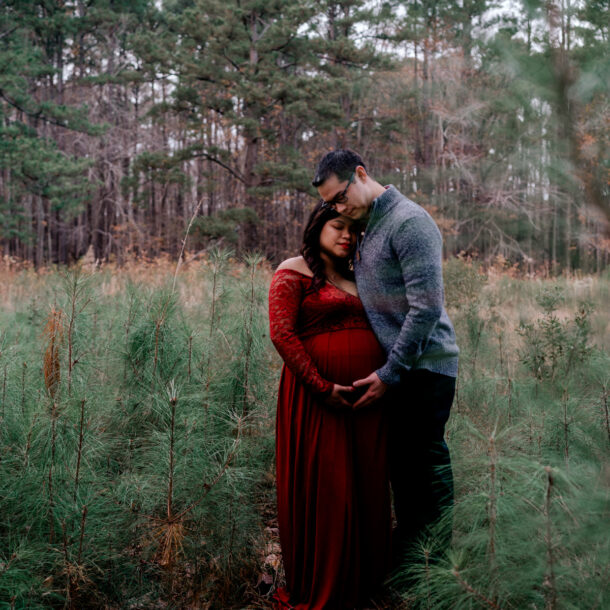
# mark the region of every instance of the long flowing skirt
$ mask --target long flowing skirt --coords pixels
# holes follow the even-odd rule
[[[280,536],[287,588],[278,592],[278,598],[298,610],[353,608],[364,604],[381,584],[388,568],[391,552],[391,517],[387,455],[387,420],[382,403],[359,411],[331,409],[319,401],[284,367],[279,389],[276,433],[277,493]],[[363,329],[346,329],[314,335],[302,341],[324,378],[346,386],[370,374],[384,363],[385,356],[372,331]]]

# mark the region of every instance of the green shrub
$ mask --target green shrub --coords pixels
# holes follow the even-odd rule
[[[17,607],[146,607],[160,603],[177,606],[206,599],[214,608],[242,605],[245,591],[234,584],[258,571],[257,545],[263,526],[258,506],[273,456],[274,370],[269,366],[270,346],[265,339],[267,278],[262,274],[260,258],[250,258],[245,265],[229,264],[230,254],[216,251],[198,272],[196,290],[207,297],[187,308],[172,288],[171,276],[161,283],[128,281],[108,296],[104,291],[105,273],[90,276],[78,270],[45,276],[43,296],[34,293],[27,303],[15,303],[15,312],[4,312],[0,359],[1,426],[0,433],[0,570],[0,599]],[[178,281],[178,290],[189,291],[189,287]]]

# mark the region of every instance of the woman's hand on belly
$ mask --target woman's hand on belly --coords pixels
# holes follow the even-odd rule
[[[332,391],[325,400],[325,404],[330,407],[340,409],[352,409],[352,404],[346,400],[345,395],[351,393],[354,389],[350,386],[343,386],[338,384],[334,384]]]

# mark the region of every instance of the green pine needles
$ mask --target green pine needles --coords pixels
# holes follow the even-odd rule
[[[265,525],[273,525],[273,463],[275,395],[280,362],[267,338],[266,294],[270,276],[259,255],[237,262],[231,252],[216,249],[200,262],[175,271],[158,264],[122,272],[4,272],[0,333],[0,605],[13,608],[180,607],[241,608],[267,604],[254,590],[265,569]],[[481,271],[474,262],[453,259],[446,268],[447,301],[462,351],[458,393],[447,431],[455,475],[456,501],[453,513],[429,532],[393,583],[403,592],[405,608],[441,609],[602,608],[608,605],[608,480],[610,368],[608,331],[608,278],[592,278],[591,282],[523,280]],[[449,529],[453,532],[450,550],[438,548]]]
[[[0,342],[0,515],[0,604],[15,607],[148,607],[160,600],[172,607],[209,602],[218,608],[241,605],[245,594],[241,583],[256,582],[263,524],[258,505],[273,455],[273,411],[276,368],[269,367],[270,347],[264,337],[267,276],[263,274],[260,257],[250,257],[243,265],[230,260],[231,253],[217,251],[198,268],[182,273],[173,291],[171,274],[136,283],[102,272],[90,276],[77,269],[62,275],[49,274],[29,286],[36,295],[22,303],[13,303],[3,314]],[[38,300],[48,299],[46,315]]]
[[[448,443],[452,452],[456,489],[455,511],[424,538],[414,557],[406,558],[404,571],[394,580],[403,587],[407,607],[442,609],[470,608],[515,609],[603,608],[607,606],[609,542],[605,530],[610,512],[607,475],[609,440],[607,423],[610,359],[603,347],[606,336],[592,336],[592,330],[606,314],[606,280],[596,280],[585,302],[579,297],[578,282],[562,280],[554,282],[526,282],[505,277],[485,278],[473,263],[452,260],[449,271],[448,304],[462,347],[459,393],[448,428]],[[454,529],[451,548],[438,560],[436,545],[446,527]]]

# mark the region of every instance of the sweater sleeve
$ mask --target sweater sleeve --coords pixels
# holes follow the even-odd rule
[[[442,272],[442,239],[438,227],[428,215],[411,218],[403,222],[392,235],[392,246],[399,260],[407,302],[409,307],[398,336],[388,356],[386,364],[376,372],[381,380],[388,385],[394,385],[400,382],[400,371],[409,370],[424,352],[430,336],[442,314],[444,299]]]
[[[333,383],[321,377],[311,357],[305,349],[297,333],[297,322],[303,296],[302,278],[299,274],[288,270],[279,270],[274,276],[271,283],[269,295],[270,338],[286,365],[298,379],[314,393],[320,395],[328,395],[332,391]]]

